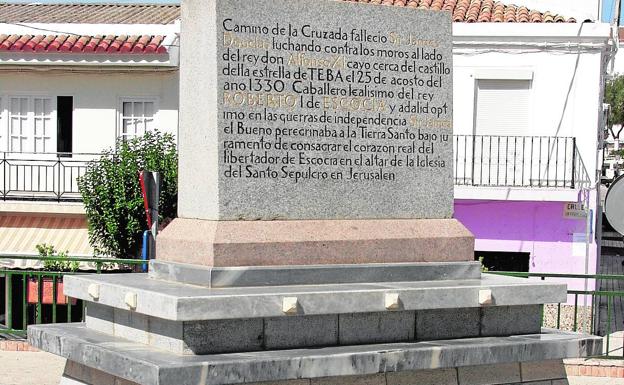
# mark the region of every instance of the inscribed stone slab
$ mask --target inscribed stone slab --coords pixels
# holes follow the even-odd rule
[[[450,218],[452,214],[452,59],[451,20],[449,12],[378,6],[335,1],[275,0],[240,1],[228,0],[207,1],[189,0],[183,6],[182,35],[201,38],[181,38],[180,217],[205,219],[295,219]]]

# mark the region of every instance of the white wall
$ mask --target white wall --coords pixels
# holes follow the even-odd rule
[[[73,124],[73,152],[86,153],[99,152],[114,145],[119,129],[120,97],[144,97],[155,98],[157,103],[156,125],[159,130],[177,134],[178,118],[178,71],[148,72],[141,72],[134,70],[124,72],[112,70],[85,72],[74,71],[70,68],[61,68],[50,71],[0,71],[0,96],[5,104],[8,95],[22,95],[73,96],[74,107]]]
[[[474,134],[475,76],[477,71],[532,73],[532,86],[530,92],[530,106],[529,127],[524,136],[545,136],[576,137],[580,154],[591,179],[595,184],[596,157],[598,125],[602,107],[601,88],[602,63],[606,49],[598,49],[595,38],[601,34],[605,43],[609,32],[607,24],[585,24],[579,33],[578,26],[571,25],[559,26],[551,24],[548,30],[546,25],[517,27],[513,38],[511,28],[505,25],[463,26],[455,26],[454,73],[454,134]],[[486,34],[491,40],[506,41],[496,48],[488,47]],[[582,49],[570,48],[580,43],[588,45]],[[498,38],[492,37],[497,28],[500,32]],[[480,46],[472,41],[481,41]],[[501,125],[506,124],[502,118]]]
[[[530,91],[530,102],[529,127],[526,136],[547,136],[576,137],[579,149],[588,171],[595,169],[596,137],[599,112],[600,77],[599,72],[601,55],[597,53],[581,54],[576,67],[577,55],[554,55],[546,52],[518,54],[509,53],[505,54],[491,52],[472,56],[454,55],[454,134],[474,134],[475,72],[485,68],[523,69],[533,72],[532,87]],[[506,125],[504,119],[500,125]]]
[[[622,49],[618,49],[617,53],[616,53],[612,71],[614,75],[624,75],[624,47],[620,48]]]

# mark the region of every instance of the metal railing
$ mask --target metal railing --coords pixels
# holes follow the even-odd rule
[[[546,304],[542,316],[543,326],[558,329],[583,332],[604,337],[604,354],[599,358],[624,359],[624,336],[615,336],[611,333],[624,329],[615,327],[616,323],[616,311],[622,312],[622,299],[624,299],[624,291],[586,290],[573,290],[569,289],[566,293],[574,298],[574,305],[561,304]],[[603,280],[624,281],[624,275],[588,274],[535,273],[500,271],[491,271],[487,274],[493,274],[525,278],[539,278],[543,280],[549,278],[570,280],[574,279],[585,280]],[[588,306],[580,306],[579,297],[587,300]],[[564,318],[572,316],[571,323],[566,323]],[[618,300],[620,309],[615,309]],[[551,314],[547,317],[549,309]]]
[[[86,264],[90,270],[67,272],[36,270],[32,268],[26,269],[17,269],[0,267],[0,292],[5,291],[4,301],[0,298],[0,328],[0,334],[4,333],[19,335],[25,335],[28,325],[35,324],[65,322],[80,322],[84,320],[84,305],[83,301],[67,297],[63,292],[63,277],[67,275],[102,273],[112,270],[116,272],[123,271],[130,271],[135,267],[139,267],[146,261],[131,259],[99,258],[90,258],[70,257],[66,258],[31,256],[0,256],[0,261],[28,260],[40,262],[51,261],[60,261]]]
[[[454,152],[455,185],[513,187],[560,188],[578,189],[589,186],[590,178],[576,145],[576,139],[570,137],[522,136],[453,135]],[[0,159],[0,200],[81,201],[77,182],[77,178],[85,174],[88,162],[99,158],[102,154],[94,153],[25,153],[3,152]]]
[[[2,152],[0,160],[0,199],[5,200],[69,201],[81,201],[77,183],[77,178],[84,175],[88,162],[98,158],[100,154],[86,153],[26,153]]]
[[[576,138],[568,137],[524,136],[467,135],[454,135],[454,151],[455,185],[510,187],[562,188],[579,189],[589,186],[590,179],[576,144]]]

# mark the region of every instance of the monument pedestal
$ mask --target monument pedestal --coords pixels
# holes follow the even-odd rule
[[[566,285],[491,275],[481,275],[479,262],[346,265],[328,265],[209,268],[152,260],[149,274],[124,274],[68,276],[65,282],[65,294],[87,301],[85,324],[40,325],[29,327],[29,340],[33,346],[68,358],[65,384],[218,385],[264,382],[282,382],[286,385],[318,383],[413,383],[463,385],[529,383],[536,380],[565,380],[561,358],[600,354],[601,338],[592,336],[541,329],[541,305],[566,301]],[[489,383],[480,381],[483,376],[493,378]]]
[[[479,263],[473,262],[473,236],[452,217],[453,207],[452,57],[451,16],[449,12],[318,0],[183,0],[182,5],[180,72],[179,198],[177,219],[158,237],[157,260],[151,262],[149,274],[69,276],[64,279],[65,294],[87,301],[85,324],[30,326],[29,341],[35,346],[68,358],[65,384],[222,385],[268,382],[289,385],[353,384],[388,385],[468,385],[566,383],[560,359],[601,353],[601,338],[541,329],[541,305],[566,301],[566,285],[481,274]]]
[[[471,233],[455,219],[329,220],[249,221],[218,221],[177,218],[158,235],[157,256],[158,260],[217,267],[232,266],[298,265],[414,262],[473,261],[474,239]]]

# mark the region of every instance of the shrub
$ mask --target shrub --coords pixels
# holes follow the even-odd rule
[[[159,218],[161,222],[175,217],[177,210],[177,151],[173,136],[155,131],[127,141],[119,139],[115,149],[105,150],[99,160],[91,161],[88,165],[85,175],[78,180],[79,190],[82,196],[88,221],[89,241],[97,254],[106,255],[122,258],[130,258],[139,255],[142,239],[142,232],[147,229],[147,224],[139,180],[139,172],[143,170],[160,172],[161,186],[159,205]]]
[[[72,272],[78,270],[80,263],[77,261],[59,260],[43,260],[43,270],[49,271]],[[54,246],[44,243],[42,244],[37,244],[36,246],[39,256],[44,258],[49,257],[61,258],[63,259],[68,258],[68,251],[62,252],[57,252]]]

